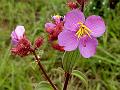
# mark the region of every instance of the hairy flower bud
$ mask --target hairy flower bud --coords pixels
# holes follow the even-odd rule
[[[55,50],[64,51],[65,51],[63,47],[61,46],[58,45],[60,44],[52,44],[52,46]]]
[[[17,47],[12,48],[11,51],[13,54],[23,57],[29,55],[31,52],[31,45],[30,41],[26,38],[21,38],[16,46]]]
[[[78,8],[78,4],[75,2],[68,2],[67,4],[70,9],[74,9]]]
[[[39,37],[35,40],[34,45],[35,50],[36,49],[40,47],[43,43],[43,38],[41,37]]]
[[[60,51],[65,51],[63,46],[59,46],[58,42],[59,41],[55,40],[51,42],[50,42],[52,46],[53,49]]]

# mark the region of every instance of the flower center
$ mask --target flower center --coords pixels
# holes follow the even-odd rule
[[[79,38],[84,36],[87,35],[91,38],[90,34],[92,31],[82,23],[80,22],[77,23],[80,24],[79,30],[76,32],[77,37]]]

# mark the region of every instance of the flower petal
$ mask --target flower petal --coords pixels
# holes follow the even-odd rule
[[[99,16],[91,15],[93,16],[89,16],[86,20],[85,25],[92,31],[91,35],[95,37],[99,37],[104,33],[106,28],[105,29],[105,24],[102,18]]]
[[[53,30],[56,25],[52,23],[46,23],[45,26],[45,28],[48,33],[52,33]]]
[[[45,25],[45,29],[48,33],[52,33],[54,29],[54,28],[56,25],[52,23],[46,23]]]
[[[19,39],[23,38],[25,31],[25,30],[24,26],[17,26],[15,30],[15,32],[17,36],[18,40]]]
[[[11,36],[11,41],[12,45],[17,45],[18,41],[17,35],[16,35],[15,31],[12,31]]]
[[[11,42],[13,46],[16,46],[18,42],[18,40],[14,38],[12,38]]]
[[[78,22],[84,23],[85,19],[84,15],[79,9],[75,9],[67,13],[65,17],[65,21],[64,28],[72,31],[76,31],[79,25],[78,26]]]
[[[24,34],[25,31],[24,26],[17,26],[14,32],[13,30],[11,34],[11,38],[12,40],[11,41],[14,46],[16,46],[19,40],[19,39],[23,38]]]
[[[64,46],[64,50],[69,51],[75,50],[77,48],[79,41],[79,39],[78,41],[76,35],[75,37],[75,32],[67,30],[65,30],[59,34],[58,37],[58,42],[60,46]]]
[[[15,31],[12,31],[11,36],[12,39],[18,39],[16,34]]]
[[[80,39],[79,48],[81,55],[86,58],[90,58],[92,56],[96,53],[96,48],[98,44],[98,43],[97,39],[92,37],[92,39],[88,37],[83,37],[85,38]]]

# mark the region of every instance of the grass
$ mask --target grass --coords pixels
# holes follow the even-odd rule
[[[10,42],[10,34],[12,30],[17,26],[15,25],[24,25],[26,29],[26,33],[29,39],[32,41],[38,36],[42,36],[45,37],[45,42],[44,44],[38,52],[38,54],[42,56],[42,62],[46,67],[46,68],[54,82],[60,86],[58,87],[61,87],[63,83],[64,78],[63,77],[63,71],[58,67],[61,67],[61,61],[62,53],[60,53],[52,49],[47,41],[47,35],[44,30],[44,24],[49,21],[50,21],[52,15],[57,14],[64,15],[68,10],[68,9],[65,4],[67,0],[0,0],[0,55],[0,90],[34,90],[35,86],[41,81],[45,79],[42,78],[42,73],[40,74],[32,56],[21,58],[17,56],[12,56],[10,52],[11,45]],[[116,9],[110,9],[109,4],[109,0],[105,0],[99,1],[101,0],[93,1],[95,0],[90,0],[90,4],[87,5],[85,9],[85,15],[88,16],[93,14],[100,15],[103,17],[106,23],[106,32],[103,36],[99,38],[99,45],[97,49],[97,54],[93,57],[90,59],[85,59],[81,57],[77,64],[76,68],[80,70],[88,77],[89,83],[89,89],[87,90],[120,90],[120,35],[120,11],[119,13],[120,7],[120,2],[118,2],[115,8]],[[68,87],[69,89],[67,90],[86,90],[85,87],[78,78],[72,77]]]

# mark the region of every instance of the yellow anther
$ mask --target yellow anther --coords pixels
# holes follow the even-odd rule
[[[85,35],[87,35],[91,38],[90,34],[92,31],[82,23],[81,22],[77,23],[80,24],[80,28],[79,29],[76,33],[77,37],[79,38]]]
[[[85,32],[91,39],[91,37],[88,31],[85,30]]]
[[[89,28],[84,25],[87,30],[91,33],[92,32]]]

